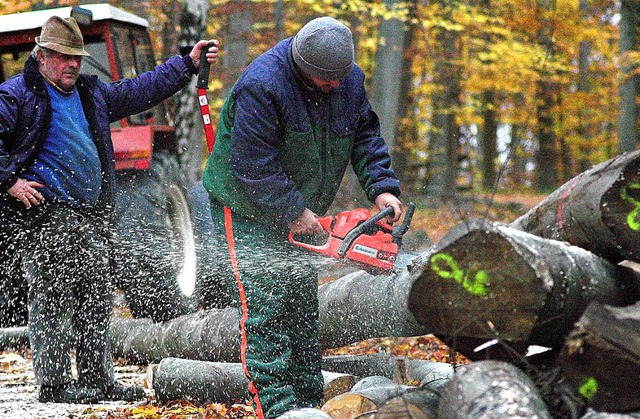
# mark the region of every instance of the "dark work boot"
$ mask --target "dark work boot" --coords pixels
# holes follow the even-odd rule
[[[128,386],[116,381],[113,385],[104,390],[104,395],[103,400],[107,400],[136,401],[142,400],[146,397],[146,393],[142,387],[133,385]]]
[[[47,385],[42,385],[40,388],[38,400],[42,402],[68,403],[87,404],[97,403],[103,398],[103,394],[100,390],[95,388],[79,387],[77,383],[73,382],[60,385],[51,386]]]

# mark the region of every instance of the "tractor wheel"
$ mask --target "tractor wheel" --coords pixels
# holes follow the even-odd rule
[[[150,170],[129,172],[120,175],[116,200],[116,212],[113,254],[113,263],[116,287],[123,290],[129,307],[135,317],[147,317],[157,321],[165,321],[195,310],[194,296],[196,271],[194,239],[185,178],[175,157],[165,152],[155,152]]]

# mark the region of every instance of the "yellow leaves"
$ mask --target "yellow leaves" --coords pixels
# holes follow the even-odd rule
[[[147,404],[126,409],[121,409],[117,412],[111,412],[110,418],[143,419],[222,419],[229,418],[240,419],[244,418],[249,419],[254,419],[257,417],[253,408],[251,405],[237,404],[212,403],[204,406],[198,406],[186,400],[176,400],[165,405],[157,404]]]

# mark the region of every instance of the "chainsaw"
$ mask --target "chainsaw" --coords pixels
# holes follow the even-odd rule
[[[408,230],[416,207],[413,203],[409,203],[402,223],[397,226],[393,226],[386,221],[386,217],[393,215],[394,211],[392,207],[388,207],[372,216],[368,209],[362,208],[341,212],[334,216],[318,217],[318,221],[328,236],[325,244],[317,245],[296,241],[293,233],[289,233],[289,243],[312,252],[351,263],[372,274],[387,274],[391,272],[397,259],[403,236]]]

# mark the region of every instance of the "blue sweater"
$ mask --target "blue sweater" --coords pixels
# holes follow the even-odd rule
[[[52,118],[47,137],[41,151],[32,165],[23,175],[25,179],[37,181],[45,185],[41,192],[47,199],[55,199],[75,205],[87,205],[92,206],[96,204],[100,195],[101,186],[100,161],[97,148],[93,140],[76,87],[69,96],[59,92],[47,83],[52,109]]]

